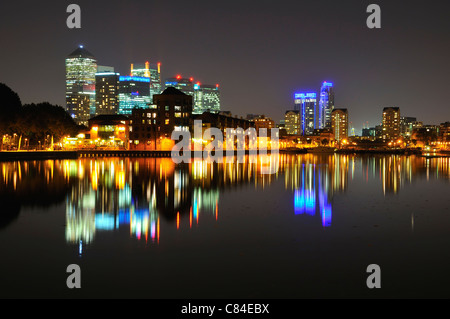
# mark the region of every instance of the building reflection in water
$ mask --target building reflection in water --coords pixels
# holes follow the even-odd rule
[[[348,168],[349,156],[337,155],[318,155],[309,154],[300,156],[292,156],[282,155],[281,162],[285,164],[285,186],[294,191],[294,210],[296,215],[302,215],[319,216],[324,227],[331,227],[332,213],[332,199],[335,192],[345,190],[348,182]]]
[[[334,154],[326,155],[303,154],[299,155],[280,154],[276,164],[280,170],[275,174],[269,175],[261,174],[262,166],[270,162],[246,157],[240,163],[228,158],[219,164],[196,159],[188,164],[176,164],[169,158],[123,158],[6,162],[0,163],[0,198],[7,209],[0,219],[0,228],[6,227],[16,219],[22,206],[32,206],[45,207],[65,201],[66,217],[66,242],[79,245],[80,254],[84,245],[91,243],[95,238],[97,232],[125,230],[133,238],[146,243],[159,243],[161,234],[161,218],[180,230],[188,223],[191,228],[199,222],[203,218],[219,221],[219,194],[226,189],[235,189],[247,185],[264,188],[279,179],[283,179],[286,191],[291,192],[293,200],[293,214],[318,217],[325,228],[332,225],[333,196],[346,190],[350,178],[355,178],[355,165],[361,168],[361,176],[365,181],[380,180],[383,193],[398,193],[401,188],[419,178],[429,180],[435,178],[450,180],[450,158],[427,158],[411,156],[359,156]]]

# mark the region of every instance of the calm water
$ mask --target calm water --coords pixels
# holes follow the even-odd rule
[[[119,158],[16,162],[0,163],[0,297],[193,298],[407,298],[450,298],[450,158],[429,159],[410,156],[280,155],[278,174],[261,176],[259,164],[245,163],[210,164],[200,161],[176,166],[170,159],[129,159]],[[81,266],[81,289],[71,290],[66,287],[66,268],[70,263]],[[382,288],[377,290],[367,289],[368,264],[380,264]]]

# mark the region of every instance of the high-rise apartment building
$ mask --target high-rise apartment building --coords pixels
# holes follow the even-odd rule
[[[319,104],[318,117],[318,128],[320,129],[331,128],[331,113],[334,108],[334,96],[333,83],[328,82],[324,82],[321,87]]]
[[[312,135],[316,126],[315,114],[316,110],[317,98],[317,93],[295,93],[295,101],[294,110],[299,111],[301,119],[301,133],[299,134],[306,135]]]
[[[80,46],[68,56],[65,61],[66,69],[66,111],[70,114],[77,124],[88,126],[88,121],[91,116],[95,114],[95,75],[97,71],[97,61],[93,55],[82,46]]]
[[[400,108],[396,107],[387,107],[383,109],[382,126],[382,134],[383,140],[388,141],[388,140],[397,139],[400,135]]]
[[[284,120],[286,132],[289,135],[300,135],[301,133],[301,120],[300,111],[290,110],[285,113],[285,122]]]
[[[348,136],[348,110],[346,109],[334,109],[331,113],[331,128],[333,135],[334,133],[335,140],[340,141],[345,140]]]
[[[119,77],[120,77],[119,73],[115,73],[113,67],[98,66],[98,69],[96,75],[95,89],[96,103],[96,115],[117,114],[119,110]]]

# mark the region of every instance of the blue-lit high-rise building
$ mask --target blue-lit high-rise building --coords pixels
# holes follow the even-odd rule
[[[149,83],[150,89],[150,100],[153,101],[153,96],[162,92],[161,73],[161,63],[152,64],[148,61],[141,64],[131,64],[131,69],[130,76],[145,77],[150,79]]]
[[[95,115],[95,86],[97,67],[97,59],[81,45],[77,49],[68,56],[65,61],[66,67],[66,111],[70,114],[77,124],[83,125],[87,125],[91,115]]]
[[[301,126],[301,135],[312,135],[316,126],[316,121],[315,117],[317,100],[317,93],[295,93],[295,101],[294,110],[298,111],[300,112]]]
[[[318,113],[318,129],[331,129],[331,114],[334,108],[334,96],[333,83],[329,82],[324,82],[321,87],[319,104]]]
[[[119,76],[119,114],[127,115],[131,115],[134,108],[148,108],[152,103],[150,92],[150,77],[128,76]]]

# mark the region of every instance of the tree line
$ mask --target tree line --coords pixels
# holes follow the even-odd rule
[[[52,147],[54,143],[59,142],[66,135],[74,136],[83,128],[76,124],[69,114],[65,111],[63,107],[46,102],[35,104],[34,103],[22,105],[21,100],[17,93],[10,89],[7,85],[0,83],[0,150],[4,150],[4,141],[8,140],[8,147],[13,144],[19,151],[25,145],[35,148]]]

